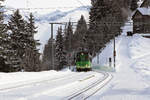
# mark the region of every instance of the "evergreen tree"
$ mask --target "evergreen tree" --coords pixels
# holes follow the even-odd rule
[[[9,37],[8,39],[7,29],[5,28],[7,28],[5,24],[4,25],[3,13],[3,9],[2,11],[3,7],[3,5],[2,7],[0,2],[0,72],[9,72],[10,68],[9,70],[8,61],[7,61],[9,50],[8,52],[9,43],[8,45]]]
[[[100,22],[103,17],[106,17],[110,10],[106,2],[106,0],[92,0],[91,4],[92,2],[92,6],[90,10],[90,26]]]
[[[37,27],[35,27],[34,17],[31,12],[29,19],[28,18],[28,22],[26,28],[27,32],[27,36],[28,35],[26,39],[26,43],[27,43],[26,47],[27,47],[25,50],[24,63],[23,68],[25,68],[25,71],[38,71],[40,68],[40,58],[39,60],[40,55],[37,48],[35,48],[41,44],[38,42],[39,41],[34,39],[34,35],[38,32],[36,31]]]
[[[64,31],[64,39],[65,51],[67,54],[66,53],[67,58],[67,62],[68,66],[72,64],[73,60],[73,54],[72,56],[73,50],[73,48],[75,43],[73,41],[74,37],[73,39],[73,30],[72,23],[69,21],[66,25]]]
[[[74,42],[73,48],[76,49],[81,48],[85,48],[85,37],[87,30],[87,25],[83,15],[82,15],[80,19],[77,24],[77,27],[74,34],[73,39],[73,44]]]
[[[137,0],[133,0],[131,1],[131,5],[130,9],[133,11],[135,11],[138,7]]]
[[[53,49],[54,53],[53,54],[55,54],[55,48],[56,48],[55,44],[52,40],[51,37],[48,41],[48,42],[45,46],[43,53],[42,62],[42,70],[53,70],[52,62],[52,46],[53,44]],[[57,59],[55,57],[54,55],[54,59]]]
[[[117,2],[117,0],[112,0],[114,1],[110,1],[108,4],[108,5],[110,9],[110,13],[108,14],[107,15],[105,18],[104,17],[102,22],[107,24],[102,25],[102,29],[104,34],[104,42],[106,45],[106,43],[110,41],[108,40],[115,38],[113,37],[119,35],[120,28],[123,24],[122,23],[124,22],[124,18],[123,18],[121,10],[120,10],[121,8]]]
[[[62,27],[58,28],[56,39],[56,55],[55,53],[56,59],[56,65],[57,63],[56,67],[58,67],[55,69],[59,70],[63,68],[64,66],[65,64],[66,66],[66,55],[65,57],[66,54],[64,50],[63,36],[62,33],[62,28],[60,28]]]
[[[73,31],[71,22],[70,22],[65,26],[66,28],[65,27],[64,37],[65,45],[65,49],[67,52],[71,52],[72,50],[72,45],[74,44],[73,41]]]
[[[33,72],[41,71],[41,66],[40,68],[41,64],[41,61],[39,60],[40,54],[36,52],[32,49],[31,48],[27,48],[25,51],[25,56],[23,60],[24,64],[24,67],[25,71],[31,72],[32,70],[32,72],[35,71]]]
[[[101,49],[104,48],[106,43],[110,41],[114,36],[119,34],[120,28],[121,27],[124,20],[122,13],[121,7],[118,3],[117,0],[92,0],[92,6],[90,12],[90,22],[89,29],[86,35],[87,45],[87,47],[89,51],[92,55],[93,56],[95,56],[98,51],[99,53]],[[124,2],[124,1],[125,0],[119,2],[125,3]]]
[[[104,37],[104,33],[102,32],[104,32],[102,26],[103,28],[103,22],[105,22],[104,19],[109,14],[111,10],[107,3],[109,1],[105,0],[92,0],[92,6],[90,12],[90,22],[89,29],[87,33],[87,41],[89,53],[90,51],[94,56],[94,51],[96,54],[96,51],[99,51],[104,45],[104,40],[103,42]]]
[[[29,48],[33,49],[34,50],[38,50],[35,48],[41,44],[38,42],[40,40],[35,40],[34,37],[35,34],[37,34],[37,27],[35,27],[35,19],[32,13],[30,13],[30,14],[26,28],[28,35],[27,33],[28,37],[27,39]]]
[[[29,47],[28,46],[28,42],[27,38],[28,36],[26,27],[27,23],[22,17],[19,12],[19,10],[18,10],[12,15],[11,16],[10,21],[8,23],[8,27],[10,34],[9,32],[11,39],[11,51],[12,51],[15,53],[11,56],[13,57],[10,57],[12,60],[12,65],[14,65],[13,63],[15,63],[17,62],[17,65],[15,64],[15,68],[17,66],[18,66],[19,70],[23,70],[24,69],[23,66],[23,59],[25,55],[25,48]]]

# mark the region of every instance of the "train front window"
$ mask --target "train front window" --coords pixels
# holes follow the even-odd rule
[[[89,59],[88,55],[83,53],[80,53],[82,54],[77,55],[77,61],[88,61]]]

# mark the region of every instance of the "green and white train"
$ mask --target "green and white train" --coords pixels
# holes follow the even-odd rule
[[[91,61],[89,55],[89,53],[85,51],[81,51],[77,53],[76,56],[76,63],[75,61],[76,66],[76,70],[79,71],[91,71],[92,70],[91,65]]]

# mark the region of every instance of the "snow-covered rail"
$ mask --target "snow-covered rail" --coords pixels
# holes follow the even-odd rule
[[[71,74],[64,75],[56,78],[57,77],[53,78],[49,78],[36,80],[31,81],[27,82],[26,81],[14,83],[12,84],[5,84],[0,86],[0,91],[3,91],[10,90],[23,87],[28,86],[39,84],[42,84],[43,82],[43,84],[47,82],[50,84],[50,82],[59,81],[63,80],[76,76],[80,76],[82,73],[77,74],[79,75],[75,74],[71,73]]]
[[[92,84],[87,87],[86,87],[79,91],[74,93],[71,95],[66,97],[65,99],[68,100],[84,100],[95,94],[95,93],[104,87],[113,77],[111,74],[103,72],[97,71],[95,71],[104,75],[104,77],[102,79],[100,78]]]

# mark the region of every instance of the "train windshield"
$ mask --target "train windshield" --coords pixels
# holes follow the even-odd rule
[[[89,59],[88,53],[80,52],[82,53],[78,53],[77,56],[77,61],[88,61]]]

